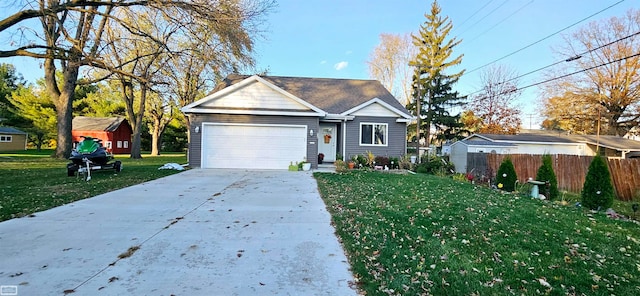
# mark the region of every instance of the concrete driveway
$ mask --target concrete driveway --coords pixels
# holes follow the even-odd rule
[[[223,170],[194,169],[150,182],[134,186],[38,213],[34,217],[15,219],[0,223],[0,295],[84,295],[356,295],[348,262],[330,224],[330,217],[317,191],[317,183],[308,172]],[[126,179],[126,171],[120,176]]]

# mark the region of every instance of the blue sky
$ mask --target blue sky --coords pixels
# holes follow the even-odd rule
[[[279,0],[277,11],[268,16],[267,40],[261,41],[257,47],[258,69],[267,69],[269,75],[365,79],[369,78],[366,62],[370,53],[377,44],[381,33],[416,33],[425,19],[424,14],[429,11],[432,1],[405,0],[401,1],[361,0],[340,1],[336,0]],[[441,0],[442,15],[450,18],[454,27],[451,35],[463,41],[454,51],[454,55],[464,55],[460,69],[467,69],[468,74],[464,75],[456,88],[463,95],[480,89],[479,76],[482,70],[470,71],[523,48],[608,7],[612,7],[564,31],[498,62],[511,68],[521,74],[549,65],[559,60],[551,48],[563,44],[562,37],[591,22],[625,14],[631,8],[640,9],[639,1],[633,0],[482,0]],[[523,112],[523,126],[535,128],[538,124],[535,113],[539,103],[538,94],[535,88],[529,88],[523,94],[519,102]],[[524,86],[542,80],[542,71],[522,78],[520,85]]]
[[[260,39],[255,46],[258,70],[268,70],[269,75],[364,79],[369,78],[366,62],[370,53],[379,42],[379,34],[384,33],[404,34],[417,32],[431,6],[432,1],[404,0],[399,1],[379,0],[279,0],[277,9],[265,19],[264,39]],[[498,62],[512,68],[520,74],[551,64],[559,60],[550,47],[563,44],[562,35],[570,33],[590,22],[623,15],[631,8],[640,8],[640,3],[636,0],[439,0],[443,15],[450,18],[454,26],[452,35],[463,41],[454,51],[454,55],[464,54],[461,69],[467,69],[467,74],[463,76],[456,89],[464,95],[480,89],[479,78],[482,69],[473,72],[469,71],[512,53],[612,5],[612,7],[565,31],[549,38]],[[538,122],[534,116],[531,123],[528,114],[535,114],[539,101],[536,89],[530,88],[525,91],[519,102],[524,113],[523,120],[524,127],[537,126]],[[0,60],[14,64],[19,72],[28,80],[32,82],[43,75],[38,63],[31,60],[14,58]],[[541,80],[542,71],[522,78],[521,87]]]

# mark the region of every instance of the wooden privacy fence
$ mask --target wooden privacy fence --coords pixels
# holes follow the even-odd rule
[[[576,193],[580,193],[582,189],[589,166],[593,158],[592,156],[558,155],[551,155],[554,171],[557,177],[559,190],[563,190]],[[613,184],[616,190],[617,198],[624,201],[628,201],[632,199],[636,191],[640,190],[640,159],[608,159],[608,164]],[[497,171],[506,155],[481,153],[469,153],[467,159],[467,173],[473,169],[475,175],[479,176],[483,175],[490,178],[494,178]],[[509,155],[514,165],[518,178],[519,182],[525,182],[530,178],[535,179],[538,170],[542,163],[542,155],[515,154]]]

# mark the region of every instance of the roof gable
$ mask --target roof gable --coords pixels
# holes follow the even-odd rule
[[[246,85],[224,96],[218,96],[214,99],[205,101],[198,106],[208,108],[232,108],[255,109],[271,109],[294,110],[302,110],[307,111],[311,109],[297,100],[290,98],[279,91],[273,89],[265,84],[254,82]]]
[[[397,109],[378,98],[375,98],[348,110],[342,113],[342,115],[363,116],[393,117],[401,117],[408,120],[412,117],[411,116]]]
[[[117,130],[122,123],[129,124],[124,117],[94,117],[76,116],[72,122],[72,129],[75,131],[102,131],[113,132]]]
[[[224,81],[216,86],[213,93],[206,97],[225,95],[244,84],[250,79],[260,81],[285,95],[297,100],[302,104],[313,110],[317,110],[325,113],[337,115],[361,106],[374,99],[378,99],[377,102],[384,102],[383,106],[395,113],[397,117],[412,118],[404,106],[399,103],[396,98],[384,88],[380,82],[373,80],[336,79],[324,78],[315,78],[268,76],[229,75]],[[184,107],[182,111],[189,112],[197,111],[193,107],[199,104],[194,103]],[[383,114],[389,115],[386,110]]]
[[[181,108],[184,113],[221,113],[244,114],[275,114],[323,116],[326,112],[315,106],[278,87],[258,76],[254,75],[244,79],[226,87],[217,87],[215,91],[204,98]]]

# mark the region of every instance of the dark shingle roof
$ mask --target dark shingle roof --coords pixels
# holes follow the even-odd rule
[[[5,134],[26,134],[28,133],[19,130],[15,128],[6,126],[0,126],[0,133]]]
[[[478,134],[478,135],[497,141],[527,142],[539,142],[562,143],[574,143],[576,142],[563,136],[546,135],[534,134],[518,134],[514,135],[492,134]]]
[[[478,134],[478,135],[497,141],[524,142],[535,142],[558,143],[585,143],[593,145],[599,144],[599,145],[619,150],[627,150],[640,151],[640,141],[632,140],[616,136],[604,135],[575,135],[557,134],[555,135],[550,133],[546,134],[540,133],[527,133],[523,134],[511,135],[487,134]]]
[[[378,98],[384,102],[404,113],[409,114],[405,107],[379,82],[375,80],[338,79],[326,78],[287,77],[277,76],[259,76],[262,78],[289,93],[329,113],[336,114],[342,113],[352,108],[367,102],[374,98]],[[213,92],[215,92],[237,83],[251,76],[248,75],[235,75],[230,75],[217,85]]]
[[[570,135],[566,137],[574,140],[578,142],[584,142],[595,145],[597,144],[611,148],[622,150],[631,150],[640,151],[640,141],[633,140],[620,137],[616,136],[606,135]]]
[[[460,142],[467,144],[467,145],[486,146],[490,146],[509,147],[513,147],[518,145],[512,143],[498,142],[494,142],[483,140],[464,140]]]
[[[125,121],[125,117],[90,117],[78,116],[73,119],[72,126],[73,130],[80,131],[104,131],[113,132]]]

